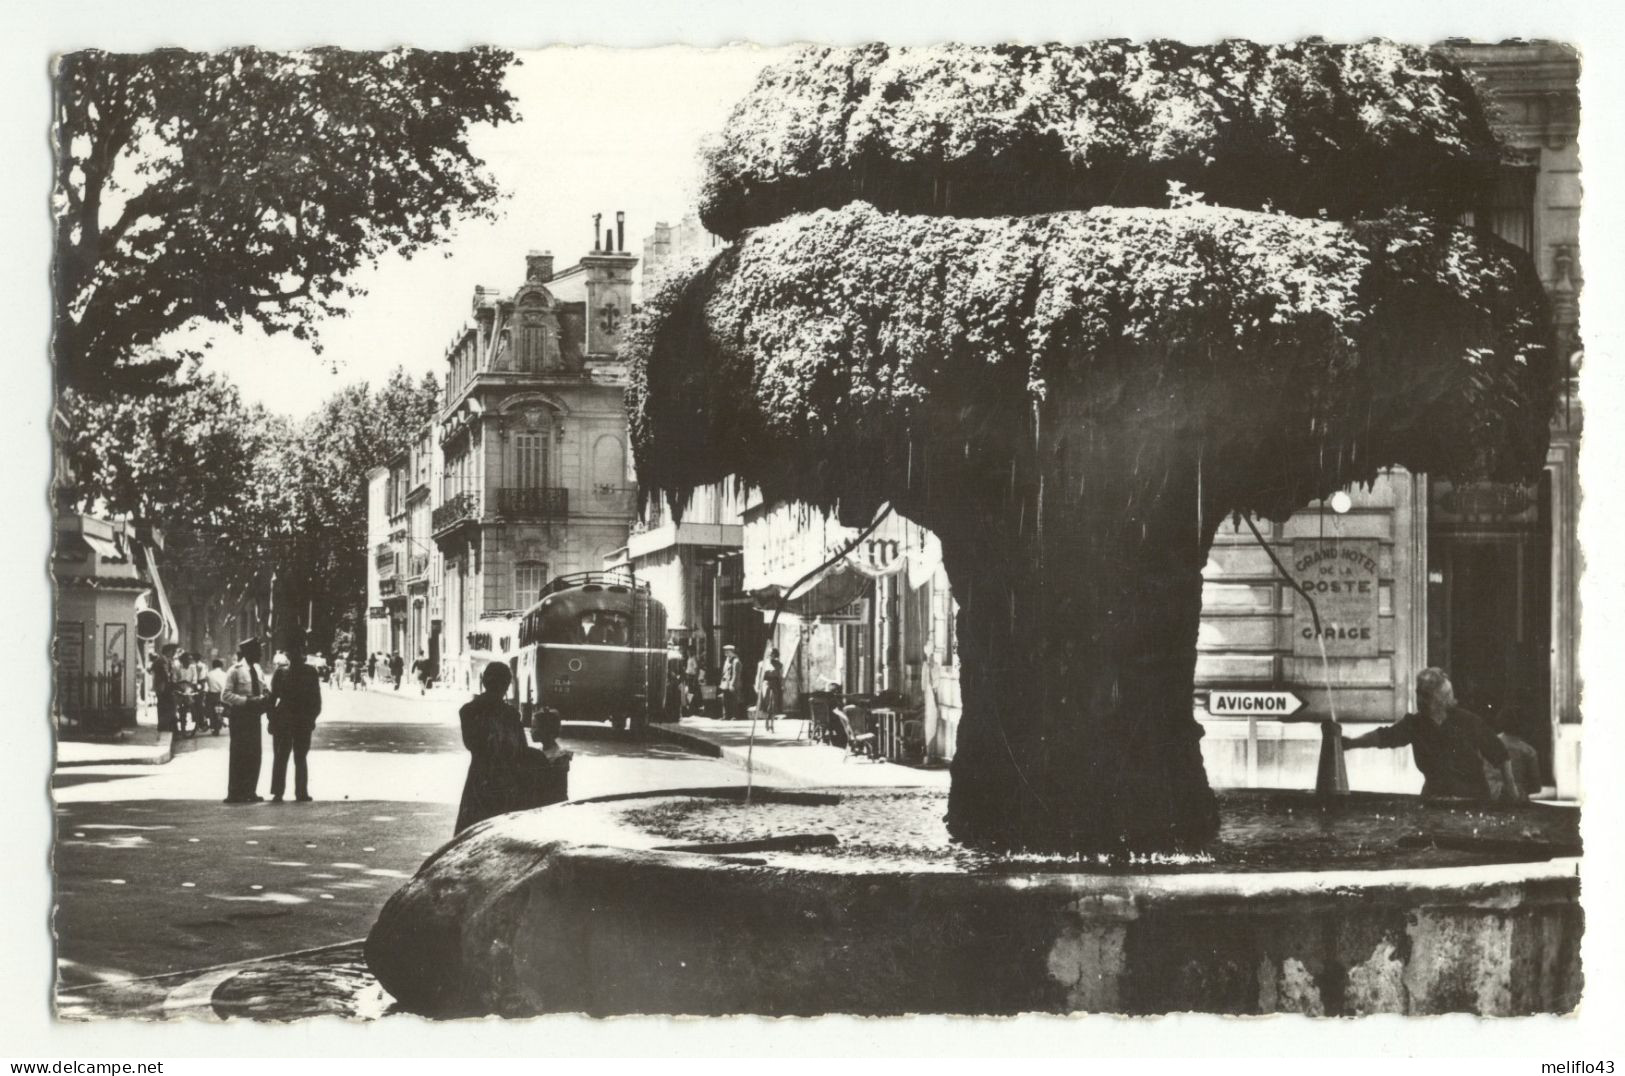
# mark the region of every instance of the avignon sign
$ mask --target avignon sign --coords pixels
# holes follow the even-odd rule
[[[1214,690],[1209,693],[1208,708],[1210,715],[1221,717],[1245,716],[1250,717],[1283,717],[1293,714],[1304,705],[1303,701],[1291,692],[1277,691],[1228,691]]]

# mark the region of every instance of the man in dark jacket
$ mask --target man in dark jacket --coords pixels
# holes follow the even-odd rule
[[[174,731],[177,727],[177,685],[179,681],[179,670],[176,660],[177,644],[169,643],[163,646],[152,662],[152,685],[157,708],[157,726],[160,731]]]
[[[1428,667],[1417,676],[1417,693],[1421,714],[1410,713],[1396,723],[1343,741],[1344,748],[1411,746],[1415,763],[1424,776],[1423,796],[1465,797],[1486,800],[1492,796],[1485,772],[1485,762],[1501,773],[1500,797],[1517,802],[1524,798],[1505,745],[1480,717],[1456,706],[1453,687],[1444,671]]]
[[[303,640],[294,638],[287,648],[289,664],[275,672],[271,687],[272,708],[269,721],[274,753],[271,781],[271,798],[273,803],[282,803],[290,753],[294,759],[296,801],[309,803],[307,757],[314,725],[322,707],[319,673],[306,663]]]

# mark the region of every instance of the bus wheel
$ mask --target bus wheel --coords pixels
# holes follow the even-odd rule
[[[612,726],[616,732],[624,732],[627,725],[627,719],[623,716],[616,716],[611,719]]]

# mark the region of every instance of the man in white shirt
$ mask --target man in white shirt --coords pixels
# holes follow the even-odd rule
[[[269,700],[270,679],[260,667],[261,645],[258,639],[250,638],[240,643],[238,649],[239,659],[227,674],[221,696],[227,708],[230,727],[228,794],[224,802],[229,804],[261,802],[264,798],[256,794],[262,754],[261,718],[266,712]]]
[[[724,656],[719,683],[719,693],[722,699],[723,719],[728,720],[743,719],[740,695],[742,688],[742,667],[734,644],[728,644],[723,647]]]

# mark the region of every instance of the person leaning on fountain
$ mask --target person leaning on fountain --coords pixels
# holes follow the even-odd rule
[[[512,670],[500,661],[487,664],[481,676],[482,692],[459,710],[463,741],[472,756],[460,803],[456,833],[495,815],[542,806],[564,797],[556,781],[548,781],[550,767],[562,762],[567,767],[570,752],[560,750],[550,736],[541,751],[527,745],[522,717],[505,699],[512,681]]]
[[[1394,748],[1411,745],[1416,766],[1424,776],[1423,796],[1464,797],[1486,800],[1492,798],[1485,771],[1485,761],[1500,774],[1500,798],[1517,802],[1524,799],[1507,747],[1481,717],[1456,706],[1453,687],[1446,673],[1437,668],[1427,668],[1417,675],[1416,687],[1420,713],[1410,713],[1395,723],[1342,741],[1344,749],[1371,747]]]

